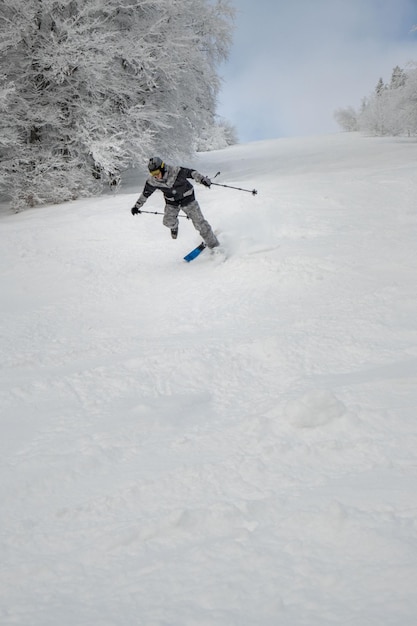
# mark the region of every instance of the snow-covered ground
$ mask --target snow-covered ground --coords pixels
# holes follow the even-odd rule
[[[0,624],[7,626],[416,626],[417,617],[417,143],[411,139],[371,138],[341,134],[314,138],[265,141],[200,155],[191,165],[210,176],[221,170],[216,182],[258,190],[258,195],[216,187],[195,189],[205,215],[217,230],[229,256],[226,262],[205,252],[190,265],[181,259],[200,240],[189,221],[181,219],[179,239],[172,241],[159,216],[129,214],[144,180],[124,193],[1,216],[1,357]],[[163,197],[156,192],[144,209],[162,211]]]

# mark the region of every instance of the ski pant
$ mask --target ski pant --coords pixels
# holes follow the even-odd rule
[[[202,213],[198,202],[195,200],[184,206],[175,206],[166,204],[164,212],[163,225],[171,229],[177,228],[179,223],[178,216],[180,209],[183,211],[192,222],[195,228],[200,234],[209,249],[220,245],[209,223],[205,219]]]

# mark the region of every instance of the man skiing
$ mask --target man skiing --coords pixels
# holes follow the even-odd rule
[[[166,164],[160,157],[151,157],[148,164],[149,175],[142,192],[131,211],[134,216],[141,213],[141,208],[156,189],[160,189],[165,197],[165,204],[163,224],[170,229],[172,238],[176,240],[178,233],[178,216],[180,209],[191,219],[195,228],[201,235],[207,247],[212,249],[220,245],[210,225],[205,219],[201,211],[199,204],[195,198],[193,185],[189,182],[190,178],[207,187],[211,187],[211,180],[197,171],[188,168]]]

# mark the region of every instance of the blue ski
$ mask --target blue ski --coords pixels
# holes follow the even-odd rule
[[[206,245],[203,241],[202,243],[190,252],[184,257],[185,262],[189,262],[191,261],[201,254],[201,253],[206,247]]]

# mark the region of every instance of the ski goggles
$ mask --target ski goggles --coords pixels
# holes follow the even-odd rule
[[[154,177],[161,173],[161,169],[158,168],[158,169],[150,171],[150,175]]]

